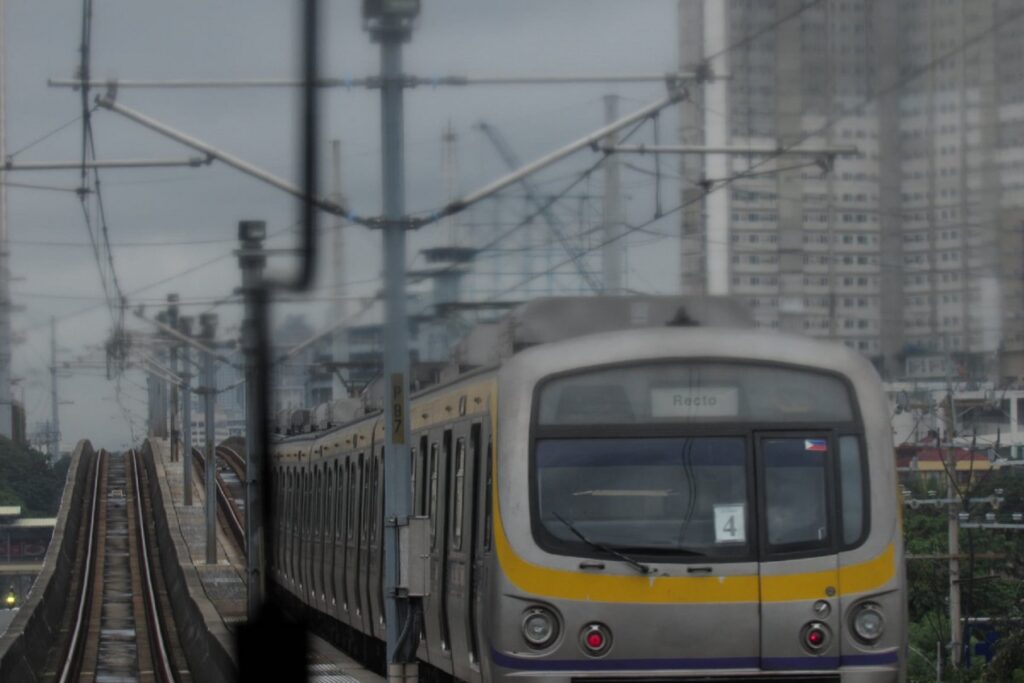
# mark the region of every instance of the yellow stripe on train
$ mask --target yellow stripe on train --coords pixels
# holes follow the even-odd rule
[[[779,602],[826,598],[826,588],[834,587],[836,572],[816,572],[760,577],[755,575],[690,577],[599,575],[544,567],[527,561],[518,556],[508,542],[498,513],[495,517],[495,537],[499,562],[508,579],[524,592],[549,598],[617,603],[698,603]],[[895,577],[894,547],[891,543],[879,556],[865,562],[838,568],[839,595],[866,592],[886,585]]]

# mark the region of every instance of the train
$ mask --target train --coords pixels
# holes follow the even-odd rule
[[[429,585],[422,599],[416,653],[421,680],[594,682],[629,681],[782,681],[875,683],[905,681],[907,618],[902,532],[888,405],[877,371],[866,358],[840,344],[754,328],[736,303],[707,297],[617,297],[537,300],[468,335],[434,385],[422,387],[410,397],[412,514],[429,520]],[[284,430],[273,443],[275,538],[271,578],[292,600],[333,629],[344,645],[381,658],[385,636],[382,564],[384,425],[372,398],[335,424]]]

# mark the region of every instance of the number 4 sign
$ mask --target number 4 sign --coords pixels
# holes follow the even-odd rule
[[[745,504],[714,505],[715,543],[746,542],[745,530]]]

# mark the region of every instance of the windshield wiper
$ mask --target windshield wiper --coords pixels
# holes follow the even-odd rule
[[[651,567],[638,561],[619,551],[611,547],[589,539],[575,526],[558,513],[553,511],[552,514],[560,521],[577,537],[586,544],[596,549],[613,556],[627,564],[642,574],[646,575],[654,573],[655,570]]]
[[[621,551],[660,555],[678,555],[698,557],[706,557],[707,553],[693,549],[678,547],[661,547],[639,546],[631,546],[627,547],[617,547]]]

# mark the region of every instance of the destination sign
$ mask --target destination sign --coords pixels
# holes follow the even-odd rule
[[[727,387],[700,386],[701,387],[659,388],[651,388],[651,415],[656,418],[718,418],[739,416],[739,393],[736,387]]]

